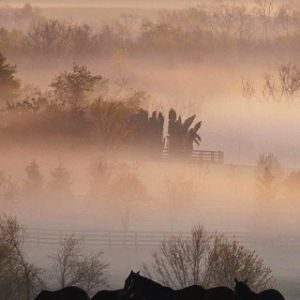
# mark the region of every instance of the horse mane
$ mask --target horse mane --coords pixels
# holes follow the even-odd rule
[[[149,283],[158,288],[160,288],[167,289],[165,288],[172,290],[174,290],[169,287],[163,286],[163,285],[149,278],[145,277],[141,275],[138,275],[140,280],[143,280],[141,281]]]
[[[245,290],[244,290],[246,293],[247,298],[244,299],[252,299],[258,295],[258,294],[251,289],[246,282],[239,282],[239,284],[241,284]],[[245,295],[240,295],[243,297],[245,297]]]
[[[245,283],[246,288],[247,287],[249,294],[253,295],[257,295],[257,293],[252,290],[248,285],[248,284]]]

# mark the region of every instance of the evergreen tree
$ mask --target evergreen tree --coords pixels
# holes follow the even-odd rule
[[[49,184],[49,188],[52,194],[53,192],[55,196],[61,198],[66,197],[70,197],[72,196],[71,189],[71,177],[69,172],[64,166],[61,160],[59,160],[59,162],[56,168],[51,172],[52,178]]]
[[[0,100],[8,102],[14,99],[18,94],[18,93],[20,86],[20,82],[15,76],[17,72],[16,67],[16,66],[9,64],[6,62],[7,58],[1,53],[0,54]]]
[[[43,177],[40,171],[39,166],[35,160],[33,160],[27,165],[25,169],[26,175],[25,183],[24,184],[24,188],[26,195],[31,197],[38,196],[39,196],[42,191],[43,187]]]
[[[278,180],[281,175],[281,169],[280,164],[276,157],[271,153],[265,154],[260,155],[257,163],[256,174],[256,185],[257,199],[264,201],[270,201],[275,199],[277,195],[279,188],[279,184]]]

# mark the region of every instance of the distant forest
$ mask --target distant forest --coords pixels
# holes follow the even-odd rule
[[[298,57],[300,41],[299,29],[300,25],[300,8],[295,5],[280,4],[271,0],[263,1],[259,0],[245,4],[219,3],[208,8],[203,5],[179,10],[162,10],[158,12],[158,17],[139,19],[133,14],[124,14],[111,24],[103,24],[101,28],[94,28],[88,24],[76,24],[43,17],[40,9],[27,4],[23,8],[2,7],[0,11],[0,49],[7,54],[21,56],[33,56],[62,58],[63,57],[72,58],[108,56],[118,57],[157,56],[170,57],[175,56],[206,59],[210,57],[231,57],[235,55],[251,55],[274,56],[290,55],[290,59]]]

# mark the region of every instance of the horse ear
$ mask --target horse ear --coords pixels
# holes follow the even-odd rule
[[[140,271],[139,271],[135,274],[140,275]]]
[[[235,277],[234,279],[234,280],[237,285],[238,281]]]

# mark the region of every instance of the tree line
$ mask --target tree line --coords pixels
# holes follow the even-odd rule
[[[123,57],[150,56],[154,54],[166,57],[172,55],[186,56],[187,50],[191,58],[205,58],[223,53],[225,48],[229,55],[241,53],[254,55],[259,53],[264,55],[288,53],[297,55],[299,40],[299,8],[286,4],[278,4],[273,0],[257,0],[246,4],[220,3],[212,5],[208,8],[200,7],[170,11],[166,10],[160,11],[157,19],[146,18],[140,21],[136,16],[128,14],[121,17],[112,24],[105,24],[99,29],[95,29],[87,24],[81,25],[73,24],[53,19],[45,19],[38,10],[28,5],[21,9],[1,9],[4,22],[0,31],[0,48],[6,53],[23,56],[58,57],[71,58],[101,56]],[[14,27],[6,25],[10,19],[17,20],[28,20],[29,25],[24,26],[24,22]]]
[[[26,135],[30,140],[30,136],[51,138],[56,136],[76,138],[80,141],[97,144],[109,150],[126,145],[132,145],[144,149],[149,154],[153,153],[159,156],[165,144],[174,152],[178,151],[192,153],[194,141],[198,146],[201,140],[198,132],[201,126],[201,122],[192,125],[197,115],[183,120],[172,108],[169,112],[167,136],[168,143],[164,142],[164,130],[165,118],[162,112],[150,112],[141,107],[146,97],[145,93],[141,91],[135,91],[122,84],[113,84],[100,75],[94,75],[83,65],[74,64],[71,71],[65,71],[54,78],[47,91],[43,92],[37,88],[30,89],[27,94],[22,90],[20,81],[16,76],[16,66],[7,63],[6,58],[0,54],[0,86],[2,105],[0,113],[2,117],[0,124],[0,133],[3,137]]]

